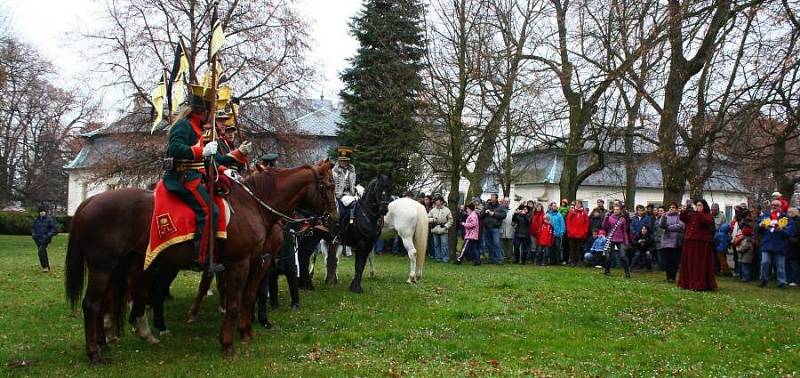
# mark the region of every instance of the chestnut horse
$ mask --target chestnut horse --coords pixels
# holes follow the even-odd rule
[[[138,189],[128,188],[105,192],[89,198],[80,205],[72,219],[66,261],[65,284],[67,297],[74,309],[80,299],[84,281],[84,270],[88,268],[88,281],[82,304],[84,319],[86,352],[92,364],[103,363],[99,347],[106,347],[102,310],[109,309],[112,321],[118,331],[122,324],[126,291],[129,284],[133,303],[132,310],[138,335],[152,342],[157,342],[150,332],[144,312],[154,273],[158,269],[164,270],[189,268],[194,254],[193,241],[176,244],[162,251],[147,270],[143,270],[153,206],[153,192]],[[269,233],[274,223],[295,207],[304,207],[315,213],[337,217],[331,162],[327,159],[316,164],[287,169],[277,169],[256,173],[245,180],[253,195],[239,185],[233,185],[228,198],[232,208],[232,216],[227,229],[229,238],[217,241],[216,259],[225,266],[226,313],[219,337],[223,352],[229,356],[233,355],[233,326],[237,319],[241,340],[246,343],[252,336],[252,317],[257,288],[271,260],[268,247]]]

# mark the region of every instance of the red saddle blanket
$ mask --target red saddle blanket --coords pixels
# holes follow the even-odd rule
[[[148,268],[161,251],[175,244],[185,241],[194,239],[196,226],[196,215],[192,209],[176,195],[168,191],[161,180],[159,181],[154,191],[154,210],[151,219],[149,241],[144,264],[144,269]],[[216,222],[216,237],[225,239],[227,235],[226,230],[228,219],[227,203],[219,196],[215,196],[214,200],[220,210],[220,215]]]

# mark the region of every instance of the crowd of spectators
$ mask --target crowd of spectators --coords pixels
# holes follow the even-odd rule
[[[665,272],[665,280],[690,290],[711,290],[717,288],[715,276],[735,276],[745,283],[756,279],[763,288],[774,278],[780,288],[800,285],[800,210],[789,207],[788,201],[777,191],[766,208],[742,203],[734,208],[732,219],[728,219],[717,204],[700,199],[682,204],[672,203],[667,206],[637,205],[630,210],[622,201],[614,200],[609,208],[599,199],[589,212],[581,202],[564,199],[559,203],[551,202],[546,210],[541,202],[526,201],[510,209],[510,200],[493,194],[485,202],[477,197],[452,215],[441,196],[420,196],[419,200],[428,210],[430,226],[428,253],[431,258],[446,263],[451,261],[448,236],[452,228],[462,242],[453,262],[460,265],[465,261],[477,265],[484,263],[501,265],[507,262],[518,264],[584,266],[599,268],[608,276],[614,268],[622,268],[624,276],[630,278],[631,272],[659,270]],[[400,255],[402,243],[395,239],[392,251]],[[732,255],[733,267],[728,263]]]

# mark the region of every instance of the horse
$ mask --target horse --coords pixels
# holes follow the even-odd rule
[[[82,303],[87,356],[92,364],[104,363],[99,347],[107,347],[101,311],[107,309],[116,328],[121,328],[125,294],[130,284],[136,331],[139,336],[151,342],[159,341],[150,332],[144,311],[155,270],[167,273],[171,270],[191,267],[194,249],[192,240],[173,245],[161,252],[148,270],[143,270],[153,206],[153,193],[141,189],[127,188],[105,192],[89,198],[80,205],[72,219],[66,259],[65,286],[67,299],[74,309],[80,299],[86,273],[88,269],[88,281]],[[309,208],[313,213],[337,216],[332,175],[332,163],[327,159],[312,165],[256,173],[244,180],[244,185],[233,185],[228,198],[234,213],[227,228],[230,239],[217,241],[217,261],[225,266],[225,318],[218,338],[225,356],[233,356],[232,336],[234,323],[238,320],[238,329],[243,343],[252,339],[252,315],[257,287],[270,261],[267,243],[272,225],[287,212],[296,207]]]
[[[329,284],[338,282],[337,269],[339,261],[337,245],[341,243],[349,245],[354,249],[355,261],[355,273],[349,288],[353,293],[364,293],[361,285],[362,275],[367,259],[380,232],[380,221],[382,216],[387,213],[388,193],[391,187],[391,180],[388,176],[381,174],[368,184],[360,200],[354,205],[352,222],[340,227],[339,238],[328,250],[327,265],[327,271],[325,281]]]
[[[388,204],[385,215],[381,235],[385,235],[395,231],[400,236],[407,251],[409,259],[409,274],[406,282],[410,284],[416,284],[421,277],[425,259],[428,236],[428,221],[426,209],[421,203],[409,198],[400,198]],[[328,270],[326,278],[326,283],[336,282],[336,268],[338,267],[339,255],[334,247],[328,250]],[[374,275],[374,254],[371,250],[377,236],[371,242],[365,259],[370,263],[371,275]],[[364,262],[359,265],[358,254],[356,254],[356,275],[353,282],[358,278],[359,288],[361,276],[364,268]]]

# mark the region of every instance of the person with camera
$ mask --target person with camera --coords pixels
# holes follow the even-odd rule
[[[699,291],[704,291],[716,289],[717,285],[714,270],[714,256],[712,246],[714,234],[714,220],[707,202],[699,198],[692,207],[692,200],[687,200],[686,207],[680,214],[680,219],[685,225],[685,232],[678,278],[678,286],[684,289]]]
[[[533,209],[526,204],[520,204],[514,213],[512,218],[514,229],[513,250],[514,254],[513,258],[515,264],[520,264],[525,265],[527,261],[527,256],[531,247],[531,235],[529,230],[532,218],[532,211]]]

